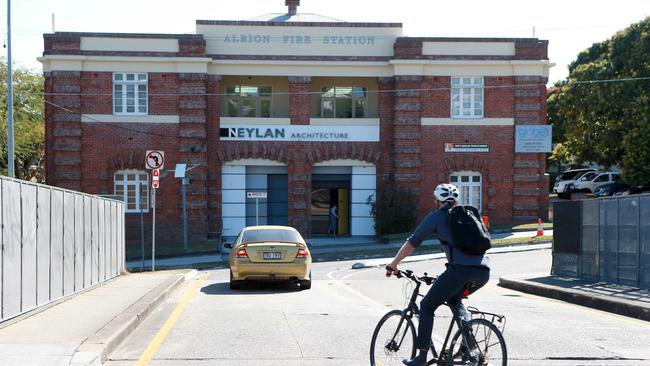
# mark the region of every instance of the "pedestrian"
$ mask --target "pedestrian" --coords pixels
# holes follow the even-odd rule
[[[329,213],[329,223],[328,234],[335,235],[337,234],[337,230],[338,216],[337,207],[338,206],[334,205],[330,208]]]
[[[446,269],[432,285],[427,294],[421,301],[416,345],[419,351],[418,355],[412,360],[404,360],[403,363],[408,366],[422,366],[426,364],[428,352],[431,346],[431,340],[435,310],[445,302],[449,304],[454,315],[459,316],[465,321],[470,321],[470,314],[462,303],[463,291],[468,283],[474,283],[474,291],[487,283],[490,275],[489,260],[486,255],[469,255],[454,247],[448,218],[449,210],[459,203],[459,191],[457,187],[451,184],[440,184],[435,188],[434,193],[437,209],[429,213],[422,221],[400,249],[393,260],[386,268],[386,276],[389,277],[396,272],[399,263],[421,245],[423,240],[433,237],[440,240],[447,259]]]

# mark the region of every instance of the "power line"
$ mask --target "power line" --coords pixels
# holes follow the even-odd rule
[[[132,128],[126,127],[116,123],[102,121],[83,113],[78,113],[70,109],[55,103],[49,101],[45,99],[45,103],[70,113],[75,114],[79,114],[80,118],[84,118],[91,121],[100,123],[104,126],[111,127],[142,135],[155,136],[166,138],[180,138],[176,135],[169,135],[152,132],[142,131]],[[650,80],[650,77],[638,77],[634,78],[611,79],[593,80],[588,80],[569,82],[562,84],[563,86],[576,85],[585,85],[592,84]],[[383,92],[401,92],[450,90],[453,88],[421,88],[419,89],[403,89],[379,90],[373,91],[378,93]],[[169,93],[160,95],[179,96],[224,96],[230,94],[218,93],[192,94]],[[513,87],[538,87],[542,86],[546,87],[546,84],[537,83],[533,84],[523,84],[500,86],[484,86],[484,88]],[[92,96],[112,96],[112,94],[94,94],[90,95],[78,93],[41,93],[45,95],[62,95],[67,96],[71,95]],[[321,92],[309,92],[304,94],[321,94]],[[290,93],[275,93],[284,95]]]
[[[457,85],[459,86],[428,88],[414,88],[365,90],[366,93],[378,93],[420,92],[435,91],[448,91],[453,89],[470,87],[475,89],[475,85],[471,86]],[[577,86],[585,84],[600,84],[622,82],[641,81],[650,80],[650,76],[646,77],[639,77],[612,79],[602,79],[592,80],[570,81],[561,83],[562,86]],[[179,97],[202,96],[229,96],[238,97],[243,95],[224,92],[220,93],[148,93],[148,97]],[[524,84],[483,85],[480,88],[487,89],[527,88],[538,87],[546,87],[546,83],[528,83]],[[47,92],[43,92],[42,95],[49,96],[79,96],[88,97],[113,96],[113,93],[89,93]],[[253,96],[265,96],[300,95],[320,95],[324,93],[323,91],[309,91],[307,92],[281,92],[259,93]],[[249,85],[252,86],[266,86],[263,84],[258,85]]]
[[[70,113],[75,114],[79,114],[80,118],[84,118],[94,122],[98,122],[103,125],[120,129],[139,134],[146,135],[162,137],[167,138],[173,137],[174,139],[179,137],[176,135],[171,135],[161,134],[153,132],[142,131],[135,129],[127,127],[114,123],[102,121],[92,117],[86,114],[76,112],[72,110],[52,102],[45,100],[45,103]]]

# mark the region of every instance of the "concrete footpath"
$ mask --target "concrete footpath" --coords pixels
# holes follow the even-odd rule
[[[142,321],[157,306],[178,286],[184,281],[196,277],[196,270],[181,270],[149,273],[129,274],[123,275],[36,313],[29,314],[18,321],[0,323],[0,366],[13,366],[86,365],[101,366],[108,356]]]
[[[593,282],[572,278],[552,276],[540,273],[524,275],[500,277],[499,286],[510,289],[540,296],[551,298],[643,320],[650,321],[650,290],[599,282]]]

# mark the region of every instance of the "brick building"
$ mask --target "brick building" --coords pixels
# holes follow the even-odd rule
[[[64,33],[45,34],[42,60],[45,75],[47,183],[90,193],[118,195],[127,201],[127,239],[139,242],[141,216],[150,224],[150,177],[144,167],[145,150],[164,150],[167,171],[179,163],[190,164],[187,205],[191,241],[200,241],[222,235],[235,235],[242,226],[259,223],[290,224],[307,236],[327,233],[330,208],[338,206],[338,230],[340,234],[372,235],[373,223],[366,200],[384,183],[410,187],[420,193],[420,217],[433,207],[432,190],[438,183],[450,181],[462,188],[464,202],[476,206],[495,223],[536,220],[547,215],[548,193],[544,148],[534,144],[546,130],[546,85],[548,73],[547,41],[530,38],[404,38],[401,23],[348,23],[311,14],[296,14],[297,1],[288,1],[288,14],[273,14],[246,21],[196,21],[196,34]],[[157,194],[158,241],[182,242],[181,181],[166,171]],[[257,204],[245,194],[252,191],[268,192]],[[533,144],[525,147],[525,138],[533,136]]]

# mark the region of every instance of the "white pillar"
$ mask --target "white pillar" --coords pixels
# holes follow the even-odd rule
[[[230,166],[224,165],[222,168],[222,226],[223,236],[236,236],[242,228],[246,226],[246,166]]]
[[[374,235],[374,220],[370,214],[371,207],[366,203],[369,196],[374,203],[376,196],[376,166],[352,166],[351,196],[351,235]]]

